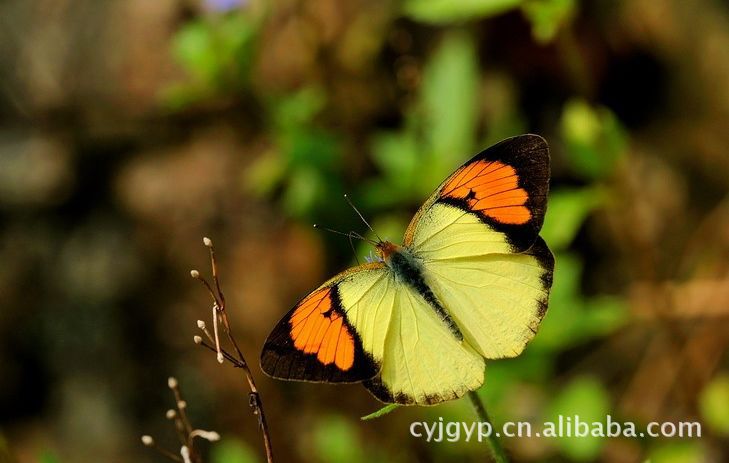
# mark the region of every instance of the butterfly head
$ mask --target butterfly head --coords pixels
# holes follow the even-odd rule
[[[379,258],[383,261],[387,262],[393,254],[400,252],[401,247],[391,242],[387,241],[379,241],[376,245],[376,252]]]

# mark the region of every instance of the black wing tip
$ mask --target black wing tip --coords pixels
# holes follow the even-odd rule
[[[490,146],[484,149],[482,153],[495,149],[502,148],[516,144],[524,146],[529,146],[530,150],[539,149],[543,149],[549,152],[549,145],[546,139],[540,135],[532,133],[527,133],[505,138]]]
[[[533,215],[529,223],[522,225],[516,225],[502,224],[486,217],[482,218],[487,224],[506,234],[514,252],[522,252],[530,248],[535,242],[543,224],[547,208],[547,199],[549,191],[549,181],[551,174],[549,147],[546,140],[540,135],[528,133],[507,138],[486,149],[479,154],[476,158],[504,162],[516,168],[519,173],[519,186],[527,191],[528,195],[527,205]]]

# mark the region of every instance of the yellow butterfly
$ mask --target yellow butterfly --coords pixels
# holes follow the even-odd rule
[[[279,379],[336,383],[361,382],[376,398],[389,403],[431,405],[458,398],[480,387],[484,380],[485,360],[518,356],[533,337],[546,311],[554,263],[553,256],[539,234],[546,209],[549,178],[549,149],[544,139],[536,135],[524,135],[506,139],[476,155],[447,178],[418,211],[406,230],[403,246],[380,240],[376,243],[377,261],[351,268],[331,278],[297,304],[277,325],[266,341],[260,360],[264,373]]]

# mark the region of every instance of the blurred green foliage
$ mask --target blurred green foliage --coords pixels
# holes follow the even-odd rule
[[[215,14],[202,15],[186,23],[176,34],[172,43],[172,55],[188,76],[185,81],[169,86],[162,95],[163,102],[171,110],[183,109],[189,105],[214,99],[220,96],[243,91],[250,82],[249,75],[257,48],[257,37],[263,23],[264,14],[247,10],[245,14]]]
[[[215,428],[236,423],[209,451],[212,463],[262,462],[257,431],[244,408],[229,407],[230,397],[244,401],[239,383],[215,374],[214,395],[210,376],[182,348],[178,331],[186,328],[195,304],[177,279],[197,256],[186,246],[204,230],[223,235],[221,263],[239,280],[231,293],[246,352],[257,350],[270,322],[315,278],[372,254],[372,246],[359,242],[352,258],[343,237],[306,233],[312,221],[343,230],[366,230],[341,197],[346,191],[382,237],[398,242],[415,210],[453,169],[478,151],[506,137],[532,131],[544,135],[552,148],[553,181],[542,235],[557,257],[549,309],[537,335],[521,357],[487,362],[482,396],[496,424],[521,419],[537,425],[561,415],[601,422],[606,414],[634,421],[700,416],[705,436],[699,440],[570,438],[504,441],[518,461],[609,461],[616,455],[673,463],[708,461],[729,452],[729,376],[714,373],[726,368],[726,356],[714,355],[711,329],[721,330],[719,299],[693,297],[725,282],[726,227],[719,204],[727,196],[721,173],[725,163],[725,29],[718,2],[705,1],[696,9],[679,2],[589,2],[573,0],[405,0],[401,2],[211,1],[187,2],[114,2],[114,8],[88,7],[87,2],[61,2],[50,16],[26,7],[0,8],[22,27],[0,49],[3,74],[0,183],[0,283],[3,374],[0,462],[16,439],[25,455],[49,463],[116,448],[130,430],[150,424],[149,397],[137,387],[169,367],[200,377],[190,409]],[[378,406],[365,392],[345,399],[323,387],[314,394],[291,394],[312,386],[273,383],[261,380],[276,450],[285,458],[306,461],[482,461],[484,444],[462,442],[433,445],[406,436],[408,419],[470,421],[476,418],[466,400],[425,408],[387,407],[359,422],[358,418]],[[88,22],[115,33],[88,41]],[[32,408],[14,398],[19,391],[32,397]],[[77,72],[79,61],[97,72]],[[652,403],[653,386],[664,394]]]
[[[39,458],[39,463],[60,463],[61,461],[53,452],[47,451],[41,454]]]
[[[224,436],[221,441],[212,446],[210,458],[211,463],[257,463],[263,461],[259,456],[258,449],[253,449],[247,444],[237,439],[233,436]]]
[[[580,421],[589,423],[598,422],[604,423],[607,415],[610,414],[611,407],[608,392],[596,378],[586,377],[579,377],[574,379],[556,394],[549,408],[547,415],[550,422],[555,423],[578,416]],[[582,436],[572,436],[561,436],[556,438],[558,446],[566,456],[575,461],[591,461],[599,456],[605,437],[597,437],[592,435]],[[571,433],[576,434],[575,429]]]
[[[699,407],[703,418],[710,429],[717,434],[724,436],[729,436],[729,375],[724,374],[716,377],[713,381],[708,384],[699,397]]]
[[[274,147],[253,165],[246,176],[247,183],[254,193],[262,197],[270,196],[280,191],[284,210],[290,215],[296,217],[312,217],[316,210],[325,208],[332,197],[341,198],[343,193],[342,179],[341,146],[336,136],[316,123],[316,116],[326,103],[326,95],[318,88],[305,88],[295,93],[280,97],[273,97],[266,101],[270,121]]]
[[[700,443],[696,442],[680,441],[671,441],[669,442],[664,442],[656,446],[651,452],[647,461],[651,463],[694,463],[707,461],[707,455],[705,450]]]
[[[625,131],[615,116],[606,108],[593,108],[586,102],[582,100],[571,100],[566,105],[562,114],[561,127],[562,136],[566,145],[566,153],[569,158],[569,164],[577,174],[588,180],[604,178],[611,173],[625,151],[627,142]]]
[[[502,13],[518,6],[522,3],[522,0],[467,0],[456,2],[445,0],[409,0],[405,2],[404,9],[404,13],[416,20],[429,23],[440,24],[469,20],[487,17]]]
[[[428,23],[442,25],[476,20],[491,17],[520,7],[524,15],[531,22],[533,37],[542,44],[553,40],[559,29],[573,17],[577,5],[575,0],[464,0],[460,1],[436,0],[407,0],[404,5],[404,13],[413,19]]]
[[[534,36],[537,41],[544,43],[548,42],[554,39],[560,27],[569,22],[575,12],[577,0],[528,0],[523,2],[522,9],[525,15],[532,24],[532,31]]]
[[[453,168],[466,159],[473,150],[477,127],[477,100],[472,97],[478,93],[478,69],[475,45],[471,36],[462,30],[446,35],[424,69],[422,87],[418,100],[405,116],[405,125],[401,130],[377,133],[372,137],[371,150],[373,163],[380,169],[381,175],[367,183],[359,194],[370,208],[382,208],[397,205],[411,205],[423,200],[447,175]]]
[[[352,421],[340,416],[331,415],[320,418],[314,429],[313,436],[313,445],[317,455],[323,463],[332,463],[343,462],[362,463],[368,461],[373,461],[366,454],[367,452],[361,441],[358,430],[352,423]]]
[[[569,168],[587,183],[582,187],[557,187],[550,195],[548,211],[542,234],[557,258],[549,311],[536,338],[520,358],[488,363],[483,394],[498,422],[512,418],[508,406],[514,393],[527,384],[549,391],[540,403],[540,421],[578,414],[587,421],[601,421],[611,410],[608,393],[597,377],[576,378],[564,384],[552,376],[559,354],[613,332],[629,320],[624,300],[610,295],[584,296],[580,287],[584,263],[570,245],[593,213],[603,207],[611,192],[610,178],[627,147],[627,135],[614,114],[604,107],[596,107],[577,97],[566,102],[560,120],[561,141],[550,140],[552,145],[563,145]],[[414,102],[406,108],[401,128],[372,133],[368,153],[377,173],[355,187],[354,200],[359,201],[381,235],[392,239],[402,235],[411,209],[421,203],[450,172],[482,146],[480,139],[490,143],[523,131],[519,115],[509,106],[484,128],[479,113],[480,73],[476,43],[468,28],[457,27],[445,33],[423,67],[422,82]],[[246,172],[246,184],[258,197],[276,199],[291,217],[313,219],[319,210],[332,207],[345,190],[343,148],[336,134],[321,124],[319,116],[328,104],[326,90],[311,85],[285,95],[268,96],[261,101],[271,136],[271,148]],[[194,79],[193,89],[219,90],[228,75],[244,81],[256,25],[243,14],[226,18],[221,29],[209,21],[195,22],[182,29],[176,41],[176,55]],[[404,13],[417,21],[442,24],[485,17],[521,7],[538,41],[548,43],[574,14],[574,0],[519,1],[507,0],[452,2],[410,0],[404,4]],[[336,415],[324,418],[314,429],[314,445],[321,461],[372,461],[373,456],[366,454],[352,422]],[[558,438],[552,445],[572,461],[591,461],[598,456],[604,443],[600,438]],[[467,406],[450,404],[424,412],[432,417],[450,415],[457,421],[470,413]],[[463,444],[437,450],[452,456],[464,451],[479,453],[484,449]],[[387,406],[366,418],[378,418],[396,408]],[[372,248],[363,242],[357,252],[362,259]],[[207,50],[217,40],[225,45],[211,54]],[[237,26],[241,27],[238,38],[226,34]],[[231,70],[227,63],[237,56],[240,63]]]

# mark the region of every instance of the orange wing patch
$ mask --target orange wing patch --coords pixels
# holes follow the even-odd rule
[[[348,371],[354,364],[355,345],[354,339],[345,324],[342,316],[333,309],[331,297],[331,288],[325,288],[312,294],[299,305],[290,318],[290,335],[296,349],[308,354],[317,354],[318,361],[325,365],[334,363],[339,370]]]
[[[461,168],[444,186],[441,191],[441,197],[466,200],[470,210],[481,212],[501,223],[518,225],[527,223],[532,217],[530,210],[525,206],[528,196],[527,192],[518,186],[519,178],[514,167],[497,161],[479,160]]]

